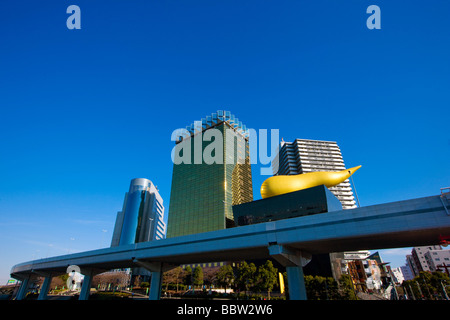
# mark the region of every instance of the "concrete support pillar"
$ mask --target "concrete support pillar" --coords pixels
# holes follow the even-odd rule
[[[303,271],[303,267],[311,261],[311,255],[307,253],[280,245],[276,244],[269,246],[269,254],[276,260],[281,264],[286,267],[287,275],[288,276],[289,296],[290,300],[307,300],[307,297],[305,284]]]
[[[151,272],[151,280],[149,294],[149,300],[159,300],[161,296],[161,289],[163,272],[170,270],[176,267],[175,265],[166,264],[162,262],[151,262],[134,259],[133,261],[135,264],[148,270]]]
[[[149,300],[160,300],[161,292],[162,276],[163,274],[162,269],[161,267],[159,271],[152,271],[151,278],[150,288],[149,293]]]
[[[79,297],[79,300],[88,300],[89,298],[92,280],[92,279],[95,275],[96,274],[93,269],[82,269],[80,273],[84,275],[84,277]]]
[[[303,270],[302,266],[286,266],[287,275],[287,279],[289,287],[289,300],[307,300],[307,297],[305,284]]]
[[[25,297],[28,291],[28,288],[30,284],[31,274],[27,274],[23,279],[18,292],[16,296],[16,300],[23,300]]]
[[[52,278],[51,274],[47,274],[49,275],[46,275],[43,283],[39,293],[38,300],[43,300],[47,299],[47,296]]]

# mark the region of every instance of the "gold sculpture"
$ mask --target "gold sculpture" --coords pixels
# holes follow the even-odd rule
[[[311,172],[303,174],[293,175],[282,175],[270,177],[264,181],[261,187],[261,195],[263,199],[283,194],[305,189],[321,185],[324,185],[328,188],[336,185],[344,181],[360,168],[362,166],[358,166],[349,169],[345,169],[341,171],[333,172],[326,171],[318,172]]]

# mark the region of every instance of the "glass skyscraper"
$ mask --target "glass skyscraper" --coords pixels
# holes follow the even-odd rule
[[[252,179],[249,152],[249,134],[246,126],[229,112],[221,110],[187,127],[177,138],[173,156],[174,161],[169,210],[167,238],[222,229],[234,226],[233,218],[232,205],[253,201]]]
[[[142,178],[138,178],[131,181],[129,191],[125,194],[125,198],[122,211],[118,212],[115,225],[111,246],[116,246],[161,239],[166,238],[166,230],[167,220],[164,215],[163,201],[157,189],[150,180]]]

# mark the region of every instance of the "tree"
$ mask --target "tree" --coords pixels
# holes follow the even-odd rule
[[[212,286],[215,283],[217,283],[217,274],[218,268],[214,268],[208,267],[203,270],[204,281],[204,285]]]
[[[225,294],[226,292],[227,287],[232,285],[234,281],[234,275],[232,267],[229,265],[223,265],[219,270],[217,274],[217,280],[218,284],[225,287]]]
[[[338,285],[336,281],[331,277],[326,278],[326,277],[306,275],[305,278],[305,284],[307,292],[307,296],[309,300],[333,300],[341,298],[338,291]]]
[[[182,277],[183,273],[183,269],[181,267],[177,267],[168,271],[163,274],[163,282],[166,286],[166,292],[168,289],[169,284],[176,284],[176,292],[178,292],[178,288],[179,282],[183,281]]]
[[[311,275],[306,275],[304,276],[306,291],[306,293],[309,300],[317,300],[318,298],[317,294],[318,290],[316,281],[314,281],[314,277]]]
[[[434,299],[433,298],[433,293],[435,292],[435,288],[431,285],[431,281],[432,275],[430,272],[422,272],[424,271],[420,272],[417,281],[418,281],[422,291],[422,293],[425,297],[425,299],[430,300]]]
[[[257,269],[254,263],[246,264],[248,263],[244,261],[236,270],[236,276],[235,283],[236,287],[240,290],[245,290],[247,296],[247,291],[248,291],[254,286],[255,282],[255,277]]]
[[[422,299],[430,300],[439,299],[446,299],[446,295],[449,296],[449,292],[446,288],[444,293],[444,289],[446,285],[450,284],[450,279],[448,275],[438,271],[432,272],[420,272],[418,276],[411,280],[404,281],[402,285],[408,295],[409,299],[421,300]]]
[[[325,282],[327,293],[327,299],[330,300],[337,300],[341,298],[339,293],[339,289],[338,282],[332,277],[327,277]]]
[[[341,296],[343,300],[357,300],[357,298],[353,288],[353,286],[351,278],[349,275],[343,274],[339,280],[340,289],[341,293]]]
[[[422,299],[422,295],[420,291],[420,289],[416,281],[412,280],[404,280],[402,284],[407,295],[409,300],[420,300]]]
[[[135,287],[139,287],[140,285],[141,279],[141,275],[137,275],[134,280],[134,283],[133,283]]]
[[[445,286],[450,284],[450,277],[445,273],[438,271],[432,272],[432,276],[430,280],[430,284],[431,284],[435,293],[435,296],[440,296],[442,300],[443,299],[447,299],[450,296],[449,291]]]
[[[270,293],[273,289],[274,285],[278,283],[278,269],[274,267],[272,262],[268,259],[265,264],[260,266],[258,269],[257,275],[257,279],[259,288],[268,292],[268,297],[270,301]]]
[[[197,285],[198,286],[202,286],[203,284],[203,269],[199,266],[197,266],[194,270],[192,279],[194,287]]]
[[[111,271],[99,274],[93,277],[92,286],[100,289],[98,290],[107,290],[109,286],[109,288],[126,288],[129,284],[130,278],[130,274],[123,271],[119,271],[115,272]]]
[[[185,269],[184,278],[184,284],[186,284],[188,286],[192,284],[192,268],[189,266],[188,265]]]

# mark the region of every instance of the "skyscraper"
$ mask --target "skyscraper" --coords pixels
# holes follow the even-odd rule
[[[293,175],[316,171],[339,171],[345,169],[343,158],[339,147],[336,142],[300,139],[297,139],[292,142],[281,142],[278,159],[278,163],[275,161],[274,170],[274,174],[279,175]],[[350,209],[356,207],[355,200],[353,194],[352,188],[348,179],[343,182],[328,189],[341,201],[343,209]],[[275,169],[278,164],[278,170]]]
[[[163,201],[157,189],[150,180],[142,178],[138,178],[131,181],[129,190],[125,195],[122,211],[118,212],[117,216],[111,246],[116,246],[161,239],[166,238],[166,228],[167,220],[164,215]]]
[[[253,201],[252,180],[248,141],[249,135],[246,126],[228,111],[220,111],[195,122],[177,135],[173,155],[173,170],[169,210],[168,232],[167,237],[173,237],[222,229],[233,226],[233,218],[232,205]]]

